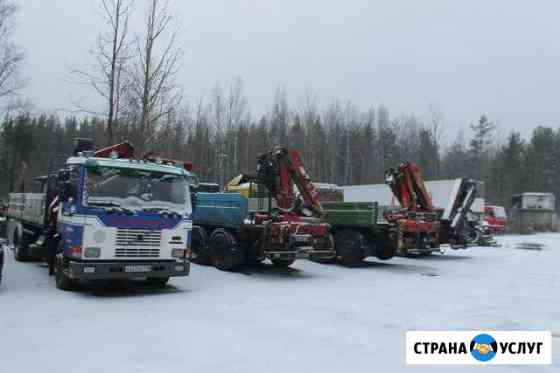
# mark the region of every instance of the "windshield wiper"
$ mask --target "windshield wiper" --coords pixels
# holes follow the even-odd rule
[[[108,207],[122,207],[118,204],[113,202],[107,201],[88,201],[88,204],[93,206]]]
[[[181,215],[178,213],[170,209],[162,207],[150,207],[148,208],[144,208],[141,210],[148,212],[154,212],[162,214]]]
[[[130,209],[121,206],[121,205],[114,202],[106,201],[96,201],[92,202],[87,203],[92,206],[107,207],[112,207],[116,209],[114,210],[119,210],[123,212],[128,215],[133,215],[134,211]]]

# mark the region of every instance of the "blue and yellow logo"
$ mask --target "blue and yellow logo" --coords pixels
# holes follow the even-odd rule
[[[493,359],[496,355],[498,349],[498,345],[495,339],[491,336],[487,334],[479,334],[471,341],[470,346],[470,351],[472,356],[479,361],[487,362]]]

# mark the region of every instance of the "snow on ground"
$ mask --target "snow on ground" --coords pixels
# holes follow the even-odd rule
[[[409,370],[405,364],[405,334],[406,330],[481,329],[551,330],[553,334],[553,367],[491,367],[492,372],[556,371],[560,369],[560,234],[543,234],[532,236],[507,236],[498,238],[502,246],[497,248],[477,248],[419,259],[396,258],[383,263],[372,259],[359,269],[297,261],[290,270],[277,270],[267,265],[241,273],[225,273],[212,268],[193,265],[191,277],[172,280],[166,289],[151,288],[139,283],[91,287],[70,293],[56,290],[44,267],[37,263],[16,263],[10,255],[6,264],[4,281],[0,288],[0,372],[243,372],[396,372]],[[524,242],[545,244],[542,250],[519,249],[517,245]],[[449,371],[450,367],[414,367],[414,372]],[[474,366],[452,368],[464,372],[476,371]]]

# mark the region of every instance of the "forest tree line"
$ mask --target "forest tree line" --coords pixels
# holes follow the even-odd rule
[[[560,130],[548,127],[537,127],[527,141],[518,132],[512,131],[508,136],[497,136],[496,126],[484,115],[471,125],[471,137],[465,138],[461,133],[453,143],[444,144],[441,134],[446,128],[436,115],[428,124],[413,116],[391,117],[387,108],[382,106],[363,111],[350,103],[342,104],[335,102],[321,109],[313,95],[308,95],[297,108],[290,107],[285,91],[278,88],[270,110],[258,118],[252,117],[239,80],[227,90],[217,87],[207,102],[201,101],[165,117],[159,123],[149,144],[143,146],[142,153],[151,152],[169,158],[192,161],[202,181],[216,182],[222,185],[239,173],[255,173],[257,155],[275,145],[290,147],[301,152],[305,165],[314,181],[346,185],[382,183],[385,170],[405,161],[417,162],[426,180],[458,178],[471,178],[484,181],[486,200],[509,207],[512,194],[530,191],[560,193]],[[25,111],[5,116],[0,128],[0,196],[29,186],[32,178],[62,166],[66,157],[72,154],[74,137],[94,138],[97,146],[108,145],[107,121],[94,117],[78,119],[74,116],[34,115]],[[137,145],[140,135],[135,122],[114,122],[113,143],[128,140]]]
[[[512,194],[524,192],[560,192],[560,129],[547,127],[537,127],[528,140],[515,130],[504,136],[487,116],[464,119],[472,121],[468,137],[461,134],[450,140],[443,118],[435,111],[427,122],[413,115],[391,116],[388,108],[382,106],[363,110],[352,104],[335,101],[326,106],[319,106],[317,96],[309,91],[297,106],[290,105],[285,89],[277,89],[270,109],[263,115],[253,116],[240,79],[225,87],[217,86],[207,98],[190,103],[185,101],[183,88],[177,83],[184,50],[180,42],[181,23],[170,0],[97,0],[97,18],[102,27],[91,47],[87,65],[71,68],[68,73],[70,81],[88,89],[103,102],[102,107],[90,106],[94,100],[73,103],[74,108],[65,110],[76,115],[33,114],[21,107],[9,110],[0,123],[0,198],[5,198],[8,192],[28,189],[33,177],[61,167],[73,150],[72,141],[77,137],[93,138],[98,147],[129,140],[136,146],[138,156],[150,152],[166,157],[193,161],[202,180],[223,184],[236,174],[255,172],[257,155],[276,144],[300,150],[312,180],[346,185],[382,183],[385,170],[406,160],[417,163],[426,179],[471,178],[485,182],[485,196],[489,202],[509,206]],[[0,101],[13,100],[25,85],[22,74],[26,54],[14,41],[15,18],[19,8],[14,0],[0,0]],[[142,16],[143,22],[132,22]]]

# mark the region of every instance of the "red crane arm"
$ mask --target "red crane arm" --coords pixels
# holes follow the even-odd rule
[[[408,210],[415,211],[419,210],[433,212],[434,210],[432,199],[428,192],[418,167],[413,163],[404,162],[396,169],[391,169],[386,172],[386,182],[390,187],[393,193],[400,203],[402,207]]]
[[[134,157],[134,147],[130,142],[126,141],[119,144],[112,145],[98,150],[94,152],[94,157],[105,158],[110,158],[114,154],[116,154],[118,158],[131,159]]]
[[[289,150],[285,159],[286,167],[291,178],[298,189],[305,203],[310,206],[318,214],[322,216],[324,211],[321,205],[319,195],[314,184],[313,184],[303,165],[300,154],[295,150]]]
[[[295,150],[290,150],[280,147],[274,147],[269,152],[262,155],[258,158],[263,166],[260,167],[261,173],[261,177],[265,182],[265,184],[271,184],[271,180],[275,180],[272,184],[267,186],[275,196],[280,208],[287,209],[291,208],[295,199],[292,185],[296,186],[305,204],[314,211],[317,215],[322,216],[324,212],[320,202],[319,195],[315,187],[307,173],[303,165],[300,154]],[[276,175],[271,175],[271,173],[276,173]]]

